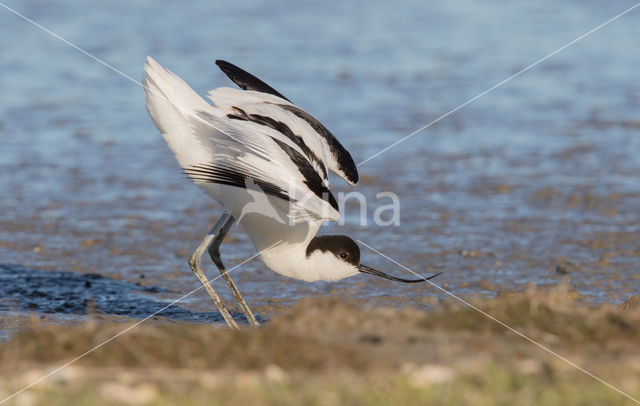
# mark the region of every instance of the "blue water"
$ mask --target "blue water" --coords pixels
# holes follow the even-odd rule
[[[496,290],[536,283],[549,287],[564,277],[553,270],[565,258],[582,266],[568,276],[588,301],[617,302],[640,290],[637,238],[640,208],[640,93],[639,8],[589,36],[358,168],[366,181],[357,189],[369,197],[369,217],[378,204],[375,193],[392,190],[401,200],[401,227],[358,226],[356,209],[346,213],[347,224],[322,230],[350,234],[420,272],[446,271],[438,281],[459,294],[494,294]],[[7,5],[138,81],[147,54],[178,74],[200,93],[230,83],[212,62],[224,58],[258,75],[329,127],[360,162],[635,4],[629,1],[401,2],[350,1],[333,4],[294,2],[170,2],[4,1]],[[186,180],[147,115],[141,87],[0,6],[0,194],[0,264],[19,264],[22,270],[93,273],[117,280],[140,281],[158,288],[158,300],[177,297],[198,286],[184,261],[219,214],[219,208]],[[309,284],[283,279],[254,261],[237,271],[238,282],[249,302],[259,305],[313,295],[344,294],[373,301],[382,294],[418,306],[435,291],[356,277],[339,284]],[[224,254],[231,265],[255,253],[239,229]],[[363,248],[366,262],[399,274],[404,270]],[[196,311],[211,308],[206,296],[198,294],[183,302]],[[45,302],[30,310],[50,314]],[[349,190],[336,178],[336,191]],[[486,281],[500,285],[488,289]]]

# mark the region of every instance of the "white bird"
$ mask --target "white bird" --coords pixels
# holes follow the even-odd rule
[[[360,273],[366,273],[405,283],[421,282],[434,277],[411,280],[394,277],[360,263],[360,252],[357,244],[347,236],[315,236],[324,220],[336,221],[339,216],[338,205],[328,186],[328,171],[334,172],[353,186],[358,182],[357,169],[350,154],[321,123],[264,82],[247,72],[227,62],[218,60],[216,64],[242,90],[223,87],[208,92],[212,105],[202,98],[180,78],[148,57],[143,80],[147,110],[186,174],[211,197],[223,206],[225,212],[188,260],[191,269],[206,289],[229,326],[238,326],[208,282],[201,267],[201,257],[206,249],[229,286],[251,325],[259,324],[228,274],[220,258],[219,248],[227,232],[238,218],[266,266],[281,275],[305,281],[334,281]]]

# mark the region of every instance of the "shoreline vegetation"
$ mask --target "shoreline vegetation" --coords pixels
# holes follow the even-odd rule
[[[280,312],[258,329],[244,328],[237,332],[200,323],[185,323],[156,318],[143,323],[8,401],[7,405],[121,404],[185,405],[243,403],[276,405],[313,404],[452,404],[636,404],[628,398],[470,308],[452,300],[442,300],[429,311],[365,306],[338,298],[303,299]],[[579,301],[579,295],[564,283],[549,291],[502,292],[496,299],[469,299],[475,306],[636,399],[640,396],[640,298],[634,295],[621,305],[588,305]],[[0,346],[0,400],[4,398],[132,325],[135,321],[118,322],[98,317],[75,326],[45,325],[35,316],[20,323],[27,325]]]

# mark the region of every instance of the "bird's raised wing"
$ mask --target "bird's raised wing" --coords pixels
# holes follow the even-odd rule
[[[274,124],[283,124],[294,130],[293,134],[298,137],[297,145],[306,145],[305,151],[310,152],[319,157],[324,156],[327,169],[335,173],[352,185],[358,182],[358,175],[357,168],[351,156],[330,131],[315,118],[289,101],[286,97],[258,78],[242,69],[228,62],[219,60],[215,62],[227,76],[245,92],[227,88],[215,89],[209,93],[209,97],[217,106],[226,108],[239,107],[245,112],[250,120],[253,115],[264,116],[276,120]],[[251,106],[238,106],[239,100],[250,101]],[[250,93],[242,96],[237,93]]]
[[[247,188],[255,187],[266,194],[290,201],[288,216],[296,220],[337,220],[339,216],[337,202],[328,188],[326,171],[323,166],[323,158],[312,159],[293,131],[298,129],[279,124],[279,119],[269,116],[270,112],[260,110],[264,115],[251,115],[239,107],[229,107],[224,102],[211,106],[176,75],[165,69],[152,59],[148,57],[143,78],[147,108],[154,122],[175,154],[183,170],[197,183],[212,183]],[[262,107],[267,110],[274,107],[261,101],[266,97],[283,101],[278,97],[264,93],[228,89],[236,94],[229,98],[230,104],[240,105],[253,111]],[[261,95],[260,107],[252,106],[254,95]],[[277,111],[287,112],[276,107]]]

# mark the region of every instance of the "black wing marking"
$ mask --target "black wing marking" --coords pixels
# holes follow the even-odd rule
[[[233,111],[238,114],[229,114],[226,116],[230,119],[249,121],[272,128],[284,135],[296,144],[303,152],[307,156],[309,160],[314,162],[320,169],[324,178],[326,179],[328,175],[326,167],[324,164],[311,149],[307,146],[302,137],[295,134],[288,125],[282,122],[266,116],[255,114],[247,114],[244,110],[234,106],[232,106]]]
[[[272,183],[248,174],[239,170],[221,165],[203,164],[197,164],[184,169],[184,171],[192,180],[197,181],[221,184],[260,191],[268,195],[270,195],[292,202],[296,202],[282,188]]]
[[[349,152],[345,149],[331,132],[315,118],[303,110],[293,105],[281,104],[276,104],[280,107],[295,114],[298,117],[304,120],[322,137],[326,140],[332,154],[336,159],[339,168],[353,184],[357,184],[359,177],[356,166]]]
[[[290,102],[292,102],[269,85],[250,73],[230,63],[223,60],[216,60],[215,63],[234,83],[244,90],[251,90],[271,94],[279,97]]]
[[[336,200],[320,176],[305,157],[287,144],[281,141],[271,137],[282,149],[296,166],[305,179],[304,182],[311,191],[322,200],[327,201],[336,211],[340,211]]]
[[[359,177],[356,166],[348,151],[344,148],[330,131],[315,118],[303,110],[293,105],[279,104],[275,104],[280,107],[293,113],[300,118],[304,120],[321,136],[326,140],[331,152],[337,161],[338,167],[352,184],[357,184]],[[283,95],[264,82],[248,72],[228,62],[221,60],[216,60],[216,63],[225,74],[236,84],[241,88],[245,90],[253,90],[274,95],[293,103]]]

